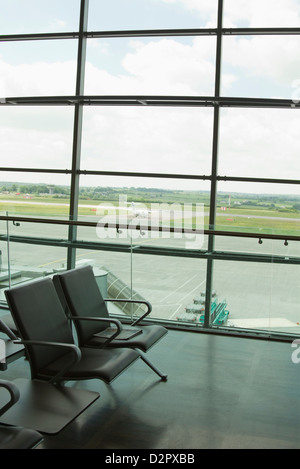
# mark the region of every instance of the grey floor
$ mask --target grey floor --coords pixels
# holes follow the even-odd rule
[[[142,361],[138,361],[109,386],[95,380],[76,383],[76,387],[99,391],[101,396],[93,405],[60,433],[54,436],[46,436],[39,449],[102,449],[106,450],[123,449],[257,449],[300,449],[300,364],[293,363],[291,343],[285,343],[175,331],[170,331],[166,338],[148,353],[148,357],[169,375],[168,382],[162,382]],[[29,376],[28,362],[21,359],[11,363],[7,371],[0,374],[2,379]]]

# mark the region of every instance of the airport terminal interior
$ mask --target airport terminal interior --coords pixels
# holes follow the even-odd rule
[[[300,142],[299,137],[300,115],[300,0],[210,0],[63,0],[0,0],[0,448],[31,449],[99,449],[113,455],[120,451],[150,450],[153,458],[162,450],[197,458],[200,449],[300,449]]]

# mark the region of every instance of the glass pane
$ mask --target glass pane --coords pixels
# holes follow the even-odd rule
[[[162,38],[139,38],[89,39],[87,46],[87,57],[85,87],[85,94],[129,94],[133,95],[142,94],[177,95],[212,95],[214,90],[215,52],[215,37],[164,37]]]
[[[4,290],[11,286],[45,276],[50,275],[59,270],[66,268],[67,258],[67,251],[65,248],[37,245],[23,244],[10,241],[9,246],[6,241],[0,241],[0,249],[2,253],[2,261],[0,287],[0,302],[5,300]],[[1,235],[7,229],[3,226],[4,222],[1,222]],[[8,265],[8,258],[10,262]]]
[[[90,177],[81,176],[79,213],[80,220],[93,221],[98,224],[98,228],[78,228],[78,240],[88,240],[99,243],[110,243],[125,244],[130,248],[137,245],[183,249],[206,249],[207,241],[203,234],[203,229],[207,226],[208,210],[206,206],[209,198],[209,183],[201,181],[175,180],[162,179],[96,176]],[[116,222],[122,225],[120,232],[115,229]],[[105,222],[110,225],[110,230],[104,227]],[[198,185],[199,191],[191,189]],[[128,230],[124,229],[127,225],[131,226]]]
[[[73,122],[74,111],[73,107],[28,107],[0,106],[0,166],[2,167],[29,168],[54,169],[66,169],[71,167],[72,155],[72,144]],[[39,181],[40,175],[35,179]]]
[[[79,220],[95,224],[94,226],[85,227],[79,226],[77,230],[77,239],[81,242],[94,243],[98,247],[103,246],[104,250],[107,245],[125,245],[129,251],[132,245],[132,241],[127,229],[122,228],[118,229],[116,228],[116,224],[126,222],[123,217],[119,217],[115,215],[116,211],[108,205],[99,208],[99,206],[85,206],[81,205],[79,209],[80,215]],[[92,251],[88,251],[85,256],[89,257]],[[87,215],[82,215],[85,211]],[[103,226],[108,224],[108,227]]]
[[[226,299],[227,306],[229,313],[227,326],[235,328],[299,334],[299,312],[300,288],[299,265],[290,265],[265,263],[216,261],[214,269],[214,288],[222,298]]]
[[[251,0],[250,2],[247,0],[224,0],[224,27],[300,27],[300,0],[276,0],[276,2],[269,0]]]
[[[17,96],[66,95],[71,95],[75,93],[77,46],[77,40],[54,40],[50,41],[45,40],[41,41],[0,42],[0,73],[1,77],[0,86],[0,98]]]
[[[99,288],[101,293],[104,298],[112,300],[116,298],[121,299],[129,299],[133,298],[141,300],[145,299],[140,293],[134,290],[132,280],[132,255],[129,253],[125,253],[109,251],[98,251],[84,251],[76,255],[76,267],[87,265],[91,265]],[[123,316],[127,319],[132,319],[134,315],[139,316],[147,311],[145,306],[128,304],[121,302],[115,303],[111,301],[106,303],[111,315]]]
[[[172,28],[190,28],[215,27],[216,23],[217,9],[217,0],[197,0],[195,3],[188,0],[126,0],[111,0],[108,2],[104,0],[90,0],[89,21],[89,30],[118,30]]]
[[[295,179],[300,173],[300,142],[298,138],[300,125],[300,113],[295,109],[221,109],[221,116],[219,154],[219,175],[287,179]]]
[[[189,220],[183,219],[183,220],[176,220],[175,226],[178,230],[174,233],[166,226],[167,222],[165,221],[163,230],[158,229],[159,225],[155,219],[153,220],[132,219],[131,215],[117,217],[112,215],[113,210],[104,210],[105,216],[99,214],[97,218],[90,216],[80,217],[81,221],[94,222],[96,223],[95,227],[78,227],[78,241],[85,242],[95,243],[104,250],[110,245],[115,245],[117,251],[122,244],[127,247],[128,251],[133,250],[137,247],[150,248],[163,248],[174,249],[203,250],[207,249],[207,237],[200,232],[194,233],[194,228],[190,228]],[[116,223],[120,224],[120,229],[115,227]],[[203,229],[199,222],[199,230]],[[188,216],[180,214],[181,217]],[[187,224],[189,229],[187,231]]]
[[[51,0],[51,3],[47,0],[0,0],[0,26],[1,34],[15,34],[38,33],[52,32],[73,31],[78,29],[79,22],[80,0]]]
[[[153,311],[150,317],[155,318],[178,322],[186,322],[201,326],[200,315],[194,314],[191,307],[194,303],[195,298],[201,295],[201,291],[205,291],[206,273],[206,260],[180,258],[159,256],[139,255],[134,253],[132,262],[133,274],[133,290],[137,292],[144,298],[149,300],[153,307]]]
[[[215,241],[215,248],[217,251],[226,252],[244,253],[264,255],[279,256],[288,260],[292,258],[300,258],[300,247],[299,242],[295,241],[279,240],[252,238],[244,238],[225,236],[216,236]],[[247,230],[247,232],[253,232],[259,233],[262,229],[259,227],[252,227],[252,230]],[[298,230],[293,232],[288,232],[285,234],[293,234],[296,236],[300,235]],[[227,229],[226,225],[217,227],[221,230]]]
[[[121,298],[132,298],[133,293],[132,284],[131,254],[111,251],[88,250],[78,251],[77,249],[76,258],[76,267],[88,265],[92,266],[97,283],[103,297],[108,299]],[[135,311],[133,311],[131,307],[123,303],[118,303],[108,302],[107,304],[110,314],[119,316],[124,315],[131,318]]]
[[[253,233],[285,235],[298,236],[300,228],[300,202],[299,185],[286,185],[242,183],[222,182],[218,183],[217,214],[217,229],[233,231],[241,231]]]
[[[205,289],[206,273],[206,261],[197,259],[177,258],[152,255],[130,254],[103,250],[105,251],[84,251],[76,256],[76,265],[92,265],[100,288],[105,297],[110,298],[125,297],[149,300],[153,308],[149,319],[160,319],[177,322],[186,322],[190,324],[202,326],[200,322],[192,312],[186,311],[194,300]],[[131,308],[121,309],[112,303],[108,303],[111,312],[119,315],[124,314],[130,317],[132,313]]]
[[[209,109],[171,108],[156,108],[144,106],[131,108],[102,107],[84,108],[84,116],[81,165],[82,169],[92,170],[125,171],[177,174],[195,174],[202,175],[210,173],[210,163],[212,148],[213,111]]]
[[[42,223],[21,222],[15,221],[17,222],[10,222],[6,228],[8,231],[10,236],[16,236],[24,238],[52,239],[58,241],[67,240],[68,236],[68,226],[66,225]],[[29,213],[25,208],[23,212],[15,212],[9,211],[4,213],[10,216],[35,217],[41,219],[50,219],[55,218],[58,222],[61,221],[68,220],[67,213],[63,215],[59,212],[55,215],[52,208],[41,204],[39,209],[35,212],[33,208]],[[64,211],[67,212],[67,210],[64,206]]]
[[[297,99],[299,99],[299,55],[297,52],[300,46],[300,37],[295,35],[291,36],[225,36],[223,39],[223,64],[222,71],[223,75],[222,84],[222,94],[225,96],[271,98],[279,98],[292,99],[295,93],[298,93]]]
[[[0,212],[3,214],[22,216],[37,218],[60,218],[65,219],[68,217],[70,197],[70,176],[66,176],[58,174],[21,173],[2,172],[1,174],[0,193]],[[19,233],[23,230],[18,229],[16,234],[22,236],[36,236],[40,233],[41,237],[47,236],[55,238],[58,231],[59,233],[58,238],[62,237],[62,233],[65,233],[66,227],[61,227],[56,230],[54,225],[42,225],[38,227],[34,224],[29,223],[26,226],[26,233]]]

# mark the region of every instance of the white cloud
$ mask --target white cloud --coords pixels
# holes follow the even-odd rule
[[[63,169],[70,168],[72,149],[72,137],[74,112],[71,107],[46,107],[40,106],[36,107],[26,106],[16,107],[18,106],[0,106],[0,166],[8,167],[10,166],[52,168],[59,168]],[[37,175],[35,180],[42,181],[45,176]],[[6,175],[1,174],[1,178]]]
[[[122,63],[126,70],[131,74],[138,78],[145,91],[147,87],[160,94],[184,93],[199,94],[210,94],[212,90],[211,84],[214,77],[214,64],[206,58],[208,54],[207,49],[206,40],[202,41],[203,51],[201,48],[200,41],[195,40],[192,45],[187,45],[171,39],[163,39],[158,42],[150,42],[143,46],[138,47],[133,53],[127,54]]]
[[[84,169],[108,170],[157,172],[194,173],[203,174],[209,172],[211,150],[213,113],[211,109],[193,109],[155,108],[146,106],[137,108],[90,108],[85,112],[82,148],[82,165]],[[111,138],[112,134],[116,138]]]
[[[12,65],[0,59],[0,74],[2,78],[2,89],[5,93],[5,96],[29,96],[52,95],[67,95],[74,94],[75,90],[76,66],[76,61],[56,62],[51,63],[43,62],[37,62],[29,64]]]
[[[66,31],[67,25],[66,21],[59,19],[55,19],[50,25],[50,30],[61,30],[65,29]]]
[[[298,136],[298,130],[300,126],[300,116],[298,111],[271,109],[264,110],[260,109],[233,110],[222,110],[220,141],[220,155],[219,170],[221,175],[234,176],[261,177],[295,179],[300,173],[300,161],[298,157],[300,153],[300,142]]]
[[[300,27],[300,4],[299,0],[232,0],[226,0],[224,8],[224,14],[225,18],[223,26],[226,27],[240,26],[241,24],[252,27]],[[185,2],[189,0],[181,0]]]
[[[182,5],[189,10],[195,13],[196,12],[202,18],[206,21],[206,27],[216,27],[217,0],[211,1],[213,0],[161,0],[166,3]]]
[[[90,38],[88,41],[88,47],[97,51],[98,53],[106,55],[109,53],[109,44],[106,42],[102,40],[100,40],[96,38]]]
[[[300,0],[226,0],[223,7],[224,13],[224,27],[235,27],[243,25],[254,27],[300,27]],[[192,11],[197,12],[201,17],[206,19],[207,22],[206,27],[216,27],[216,16],[218,3],[217,0],[161,0],[166,3],[181,5]]]
[[[178,95],[182,94],[205,95],[213,93],[214,70],[214,52],[215,41],[211,38],[196,38],[188,44],[169,38],[164,38],[160,40],[151,40],[147,42],[132,40],[129,45],[130,49],[125,54],[121,63],[122,67],[122,73],[113,75],[102,69],[100,60],[99,65],[88,63],[86,70],[86,90],[88,94],[98,93],[135,94],[155,94]]]
[[[253,96],[254,89],[252,88],[251,77],[257,77],[268,81],[269,85],[268,93],[268,97],[274,97],[278,95],[277,88],[284,86],[286,87],[284,98],[291,98],[293,91],[293,82],[300,77],[300,56],[298,52],[300,45],[300,38],[297,36],[254,36],[250,37],[228,37],[224,38],[224,42],[223,55],[224,65],[230,68],[232,74],[235,74],[237,80],[242,79],[245,88],[249,87],[249,94]],[[234,72],[231,67],[239,67]]]

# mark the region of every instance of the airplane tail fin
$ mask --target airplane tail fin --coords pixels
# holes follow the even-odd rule
[[[131,209],[133,214],[136,215],[136,210],[134,202],[132,202],[131,205]]]

